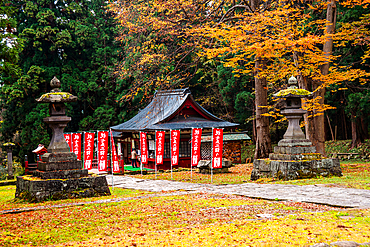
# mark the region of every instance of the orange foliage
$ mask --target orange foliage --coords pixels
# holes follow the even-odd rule
[[[126,100],[139,91],[147,88],[170,87],[181,86],[187,80],[193,77],[197,62],[201,59],[220,60],[224,66],[234,68],[234,76],[254,73],[254,58],[259,57],[267,61],[267,67],[258,74],[267,78],[270,87],[276,92],[276,83],[285,82],[292,75],[300,75],[313,81],[318,81],[322,84],[315,91],[343,81],[352,81],[370,75],[364,71],[340,67],[336,63],[340,57],[332,55],[328,56],[323,52],[322,47],[329,38],[333,38],[338,45],[343,45],[347,42],[358,44],[369,41],[369,34],[367,29],[364,33],[364,25],[368,24],[369,16],[365,17],[362,21],[346,25],[334,35],[326,33],[326,20],[315,20],[311,15],[312,11],[325,11],[328,1],[301,1],[288,3],[284,1],[261,1],[261,6],[254,10],[244,1],[225,0],[203,1],[175,0],[168,1],[164,0],[132,1],[120,0],[112,3],[110,7],[115,14],[122,30],[119,40],[126,48],[126,57],[132,56],[133,63],[128,64],[126,59],[120,66],[118,72],[121,77],[129,77],[135,74],[142,74],[141,79],[134,82],[135,86],[132,93],[126,96]],[[322,112],[331,106],[317,104],[317,99],[307,101],[307,107]],[[370,0],[348,0],[340,3],[345,6],[362,4],[366,8]],[[322,64],[330,63],[330,71],[328,75],[324,75],[321,71]],[[363,59],[370,58],[369,49]],[[354,25],[359,28],[353,30]]]

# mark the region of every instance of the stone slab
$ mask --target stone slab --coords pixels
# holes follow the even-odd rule
[[[97,196],[110,195],[110,191],[108,186],[107,181],[105,176],[92,176],[80,178],[72,179],[65,179],[35,180],[30,176],[17,176],[16,192],[15,197],[27,200],[33,202],[33,201],[38,202],[50,199],[55,200],[61,199],[76,198],[92,197]]]
[[[269,155],[269,159],[272,160],[295,160],[293,161],[300,160],[313,160],[322,159],[322,157],[321,153],[314,153],[304,154],[306,153],[298,154],[290,154],[274,153],[270,153]]]
[[[48,171],[41,171],[37,170],[33,172],[33,176],[43,179],[63,179],[74,178],[87,177],[88,175],[88,170],[86,169],[81,169],[83,170],[77,169],[79,170],[68,170]]]
[[[308,147],[312,146],[312,142],[307,139],[283,139],[278,142],[278,146],[283,147]]]
[[[58,153],[45,153],[42,157],[42,161],[45,162],[62,162],[73,161],[77,161],[77,157],[75,153],[71,152],[60,152]]]
[[[198,163],[197,168],[202,168],[204,167],[211,168],[212,163],[211,160],[200,160]],[[233,166],[232,162],[229,160],[223,159],[222,161],[222,165],[223,169],[224,167],[229,168]]]
[[[275,146],[274,149],[274,153],[277,154],[301,154],[316,153],[316,149],[315,146],[305,147],[298,147],[280,146]]]
[[[42,162],[44,161],[38,162],[38,170],[43,171],[49,171],[66,170],[70,170],[81,169],[82,167],[82,162],[77,160],[75,161],[57,162]]]

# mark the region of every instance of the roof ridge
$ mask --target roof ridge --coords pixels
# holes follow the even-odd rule
[[[187,94],[191,94],[191,92],[189,88],[184,88],[186,89],[176,89],[162,90],[158,90],[155,92],[155,96],[159,96],[176,95],[181,95],[183,96]]]

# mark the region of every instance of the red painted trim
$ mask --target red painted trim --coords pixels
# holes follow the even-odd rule
[[[212,120],[212,118],[211,118],[202,112],[198,107],[193,101],[191,98],[192,97],[188,97],[181,107],[171,116],[164,121],[167,122],[169,121],[178,115],[179,115],[179,112],[186,107],[189,108],[191,106],[195,111],[208,120]]]

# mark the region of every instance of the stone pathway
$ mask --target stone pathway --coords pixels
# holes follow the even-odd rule
[[[370,190],[330,187],[325,187],[318,185],[308,185],[302,186],[294,185],[272,184],[265,184],[249,183],[229,185],[198,184],[164,180],[149,180],[139,179],[128,176],[114,176],[114,187],[142,190],[155,192],[183,190],[187,191],[208,193],[240,195],[252,198],[258,198],[272,200],[281,200],[314,203],[340,207],[363,208],[370,208]],[[112,175],[107,175],[108,184],[112,186]]]

